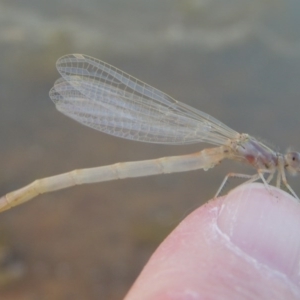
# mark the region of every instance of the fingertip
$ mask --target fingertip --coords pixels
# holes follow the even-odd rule
[[[272,196],[263,185],[251,184],[237,188],[225,196],[210,201],[196,210],[181,222],[159,247],[149,261],[125,299],[130,300],[165,299],[233,299],[242,298],[247,294],[250,298],[269,299],[299,299],[300,295],[299,283],[299,264],[294,262],[299,262],[299,244],[300,212],[299,205],[287,194],[279,190],[272,190]]]
[[[225,200],[222,209],[218,218],[218,225],[221,231],[229,237],[231,242],[252,258],[275,271],[280,272],[296,283],[300,281],[299,264],[294,262],[300,261],[300,206],[292,196],[281,190],[270,186],[270,191],[262,184],[250,184],[241,186],[229,193]]]

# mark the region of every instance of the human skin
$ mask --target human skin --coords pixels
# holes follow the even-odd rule
[[[281,190],[271,187],[271,193],[261,184],[255,184],[243,185],[233,190],[228,195],[210,201],[193,212],[182,221],[157,249],[148,262],[125,298],[127,300],[168,300],[229,299],[273,299],[300,299],[300,205],[294,198]]]

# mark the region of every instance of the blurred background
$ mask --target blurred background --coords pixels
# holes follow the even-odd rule
[[[70,53],[82,53],[99,58],[154,86],[181,101],[212,115],[237,131],[249,133],[283,151],[290,146],[300,149],[299,129],[300,61],[299,1],[287,0],[115,0],[0,0],[0,150],[0,195],[5,194],[36,179],[76,169],[105,165],[123,161],[141,160],[196,152],[208,146],[204,144],[187,146],[165,146],[128,141],[102,134],[77,123],[57,112],[47,93],[59,76],[54,65],[59,56]],[[41,196],[34,200],[0,215],[0,299],[122,299],[157,246],[185,216],[213,196],[228,171],[254,173],[235,163],[227,162],[207,172],[201,171],[123,180],[77,187]],[[299,178],[289,180],[296,193],[300,195]],[[224,192],[239,184],[240,180],[231,180]]]

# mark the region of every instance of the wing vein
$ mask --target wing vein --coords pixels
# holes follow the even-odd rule
[[[176,100],[166,94],[106,63],[91,57],[80,54],[65,55],[57,61],[57,68],[62,77],[57,80],[50,92],[50,96],[59,111],[81,123],[97,130],[119,137],[145,142],[169,144],[186,144],[202,142],[206,142],[217,145],[225,144],[228,139],[236,138],[238,133],[211,116]]]

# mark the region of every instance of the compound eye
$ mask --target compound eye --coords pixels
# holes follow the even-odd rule
[[[290,153],[291,157],[291,160],[294,162],[299,162],[300,156],[298,152],[292,152]]]
[[[291,172],[300,172],[300,153],[298,152],[289,152],[285,155],[286,165],[287,169]]]

